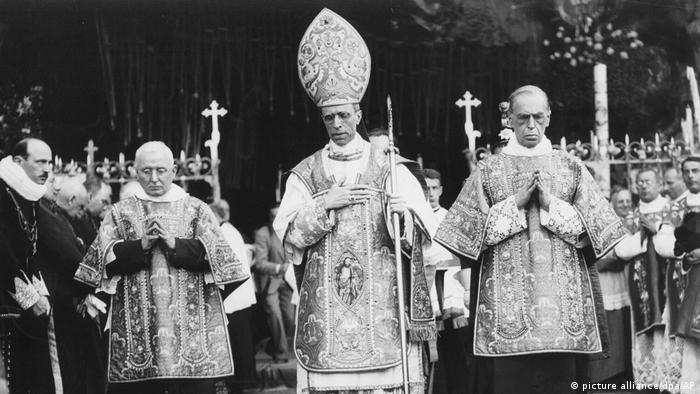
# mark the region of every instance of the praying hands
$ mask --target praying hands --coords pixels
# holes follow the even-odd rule
[[[162,225],[157,219],[151,219],[151,220],[147,227],[146,231],[141,239],[141,245],[144,250],[150,250],[159,239],[163,242],[168,249],[175,249],[175,237],[168,231],[166,226]]]

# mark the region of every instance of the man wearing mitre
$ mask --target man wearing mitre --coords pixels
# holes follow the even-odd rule
[[[409,392],[422,394],[425,388],[420,343],[437,337],[429,293],[430,286],[422,257],[436,226],[419,182],[407,168],[413,164],[402,159],[397,167],[398,190],[389,194],[389,163],[385,152],[373,149],[356,131],[362,117],[359,103],[367,87],[370,74],[370,56],[363,40],[350,23],[331,11],[324,8],[309,26],[300,43],[298,58],[299,75],[304,88],[320,109],[320,115],[330,139],[327,145],[302,161],[292,170],[286,182],[286,190],[273,226],[282,242],[287,261],[294,264],[300,274],[300,296],[295,337],[295,353],[297,360],[297,392],[312,393],[346,392],[365,393],[403,393],[402,359],[399,319],[407,319],[407,353]],[[404,260],[405,311],[399,310],[396,268],[390,216],[394,211],[401,216],[401,243]]]

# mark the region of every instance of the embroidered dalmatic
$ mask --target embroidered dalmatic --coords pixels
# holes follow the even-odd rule
[[[670,384],[669,391],[673,393],[679,392],[672,387],[677,383],[681,372],[682,343],[678,339],[669,335],[668,324],[670,297],[667,290],[669,285],[668,280],[673,271],[673,265],[669,264],[668,258],[673,256],[672,224],[678,213],[664,197],[658,196],[655,200],[648,202],[640,201],[638,208],[624,219],[624,225],[634,234],[615,248],[616,255],[625,260],[630,260],[628,278],[632,315],[632,325],[634,330],[632,356],[633,372],[636,381],[646,384]],[[654,235],[640,225],[641,218],[645,218],[658,230]]]
[[[111,323],[108,382],[134,382],[152,379],[171,378],[210,378],[233,375],[233,365],[223,306],[218,286],[247,279],[248,275],[222,235],[215,217],[207,205],[183,192],[174,185],[180,192],[178,197],[161,201],[135,196],[116,203],[102,223],[97,237],[76,272],[75,279],[96,288],[110,280],[117,282],[111,305]],[[148,268],[122,277],[107,278],[105,268],[110,261],[111,250],[116,242],[141,239],[150,218],[157,218],[175,238],[199,240],[204,247],[211,271],[206,274],[179,269],[171,266],[160,248],[154,247],[147,263]]]
[[[664,197],[660,196],[653,201],[646,203],[642,201],[639,207],[624,219],[624,224],[640,241],[640,245],[645,242],[647,246],[642,254],[632,260],[630,269],[629,284],[635,330],[636,334],[640,334],[656,326],[664,326],[662,315],[666,302],[666,291],[665,293],[667,260],[656,252],[658,242],[663,242],[650,235],[639,225],[641,218],[645,218],[658,226],[662,223],[670,224],[671,219],[670,212],[671,205]]]
[[[686,297],[697,299],[697,288],[700,287],[700,283],[690,281],[697,277],[697,266],[691,268],[682,266],[682,259],[670,259],[667,279],[668,297],[668,318],[667,334],[676,346],[671,359],[674,373],[676,368],[680,369],[680,377],[675,381],[682,384],[680,393],[696,393],[700,384],[700,340],[691,336],[693,332],[700,332],[700,308],[695,302],[695,308],[688,308],[683,304]],[[670,219],[674,226],[680,225],[685,215],[691,212],[700,212],[700,194],[688,192],[675,201],[670,210]],[[673,246],[675,239],[667,226],[659,232],[668,235],[673,241],[668,243]],[[670,250],[664,250],[666,255],[671,255]],[[682,304],[687,308],[681,308]],[[681,361],[677,360],[680,355]]]
[[[436,240],[452,251],[470,259],[480,261],[480,279],[475,321],[474,354],[484,356],[522,355],[551,352],[596,353],[603,351],[598,319],[604,310],[595,308],[598,295],[596,270],[592,268],[590,272],[580,247],[589,243],[597,257],[603,256],[627,233],[621,222],[599,190],[593,178],[580,161],[561,151],[553,150],[546,137],[536,148],[528,149],[515,144],[513,139],[502,153],[480,161],[438,229]],[[514,196],[532,176],[535,171],[539,172],[552,197],[548,212],[537,205],[535,191],[527,209],[517,210]]]
[[[298,362],[298,392],[334,391],[403,391],[400,358],[399,318],[403,317],[398,308],[394,250],[386,215],[387,200],[388,164],[383,154],[370,148],[370,144],[357,135],[352,141],[341,148],[333,143],[303,161],[291,172],[274,226],[283,243],[288,261],[304,266],[295,336],[295,352]],[[429,237],[435,227],[428,204],[418,182],[404,166],[398,167],[399,193],[406,199],[410,212],[405,215],[403,244],[406,257],[410,257],[405,266],[407,316],[409,333],[409,377],[411,392],[424,392],[420,341],[435,338],[434,318],[423,268],[423,250],[429,246]],[[323,207],[324,196],[332,185],[343,181],[347,184],[362,184],[369,188],[372,197],[367,201],[328,212]]]

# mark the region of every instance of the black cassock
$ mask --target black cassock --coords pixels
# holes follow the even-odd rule
[[[30,308],[24,311],[9,294],[16,292],[14,280],[39,275],[31,237],[32,229],[36,223],[38,203],[24,199],[0,179],[0,328],[3,341],[3,357],[8,374],[9,385],[12,393],[40,392],[54,392],[54,380],[50,354],[48,332],[49,320],[47,316],[35,317]]]
[[[100,336],[100,330],[96,323],[87,316],[83,317],[77,310],[77,305],[92,289],[74,280],[73,275],[84,255],[84,247],[77,237],[66,215],[49,200],[40,200],[38,215],[39,236],[36,262],[44,277],[53,310],[58,356],[64,393],[103,393],[105,389],[105,380],[106,368]]]

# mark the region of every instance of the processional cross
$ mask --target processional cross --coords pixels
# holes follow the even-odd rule
[[[472,94],[467,90],[461,98],[457,100],[455,104],[459,107],[465,109],[465,120],[464,127],[465,133],[468,139],[468,151],[473,152],[476,147],[476,138],[481,137],[481,132],[474,129],[474,125],[472,119],[471,107],[477,107],[481,104],[480,100],[472,96]]]
[[[94,153],[100,149],[94,144],[93,139],[89,139],[87,146],[83,150],[87,152],[87,159],[86,161],[88,172],[92,166],[94,162]]]
[[[212,160],[212,164],[214,165],[218,164],[218,147],[220,140],[220,134],[218,121],[218,117],[222,117],[227,114],[227,110],[219,105],[217,101],[213,100],[208,108],[204,109],[202,112],[203,117],[212,117],[212,127],[211,138],[204,143],[205,146],[209,147],[210,151],[210,156]]]
[[[212,167],[212,181],[213,197],[214,201],[219,201],[221,197],[221,192],[218,174],[218,166],[219,162],[218,157],[218,147],[220,140],[220,134],[218,121],[218,117],[221,117],[227,114],[227,110],[219,105],[216,100],[213,100],[208,108],[204,109],[202,112],[203,117],[212,117],[212,125],[211,138],[204,143],[210,150],[211,163]]]

